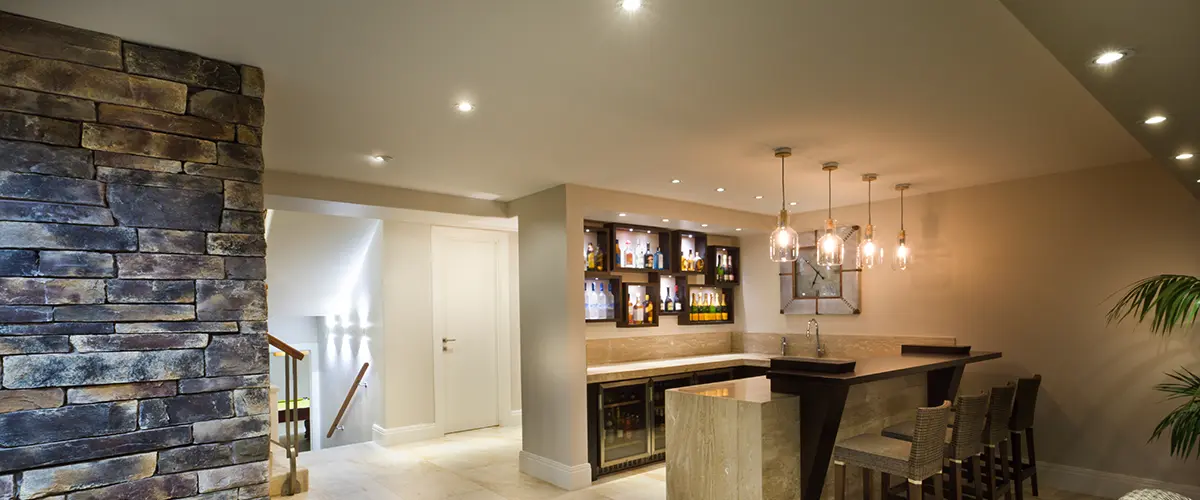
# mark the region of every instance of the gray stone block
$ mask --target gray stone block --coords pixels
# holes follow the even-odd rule
[[[257,128],[244,125],[237,125],[236,134],[238,144],[239,143],[254,146],[262,146],[262,129]]]
[[[231,141],[235,139],[235,126],[189,115],[180,115],[158,111],[104,103],[98,106],[99,117],[98,122],[145,129],[162,132],[214,140]]]
[[[269,500],[270,486],[268,483],[242,487],[238,489],[238,500]]]
[[[52,318],[52,308],[45,306],[16,306],[0,305],[0,323],[28,323],[49,322]]]
[[[207,238],[207,250],[210,255],[254,256],[265,256],[266,248],[266,238],[261,234],[208,233]]]
[[[121,47],[121,40],[115,36],[81,29],[38,19],[0,12],[0,49],[52,59],[58,59],[118,70],[122,68]]]
[[[4,159],[0,164],[0,171],[23,172],[88,179],[94,176],[90,151],[86,149],[62,147],[30,142],[0,140],[0,158]]]
[[[3,387],[13,389],[98,385],[185,379],[204,376],[204,353],[199,350],[170,350],[165,351],[121,352],[9,356],[4,359]]]
[[[32,115],[5,111],[0,111],[0,137],[11,139],[44,143],[56,145],[76,147],[80,146],[79,123]]]
[[[268,371],[268,362],[269,354],[265,335],[249,334],[233,336],[212,336],[209,346],[205,351],[206,369],[206,375],[211,376],[264,374]]]
[[[264,258],[254,257],[226,257],[225,265],[226,269],[226,276],[228,279],[251,280],[262,280],[266,278],[266,267]]]
[[[186,163],[183,168],[187,174],[223,179],[235,180],[262,184],[263,172],[239,168],[225,167],[217,165],[198,163]]]
[[[132,334],[137,333],[238,333],[238,323],[228,322],[153,322],[151,323],[127,323],[117,324],[115,329],[116,333]]]
[[[14,486],[13,475],[6,475],[4,476],[0,476],[0,499],[8,500],[9,499],[16,498],[16,492]]]
[[[196,309],[197,319],[204,321],[267,320],[267,309],[265,283],[260,281],[220,280],[197,280],[197,304]]]
[[[4,85],[104,102],[129,105],[183,114],[187,106],[187,86],[180,83],[134,75],[62,61],[36,58],[14,53],[0,51],[0,85]]]
[[[182,172],[182,162],[177,160],[171,160],[103,151],[94,151],[94,161],[95,165],[168,173],[177,173]]]
[[[56,388],[48,388],[44,389],[12,390],[0,390],[0,413],[7,413],[37,409],[57,408],[63,406],[63,390]]]
[[[209,341],[209,336],[205,334],[109,334],[105,335],[91,335],[71,336],[70,344],[76,352],[146,351],[169,349],[188,349],[203,348],[207,346]]]
[[[152,229],[138,229],[139,251],[144,252],[174,254],[204,254],[206,247],[206,240],[204,232],[183,231]]]
[[[264,97],[265,91],[265,81],[262,69],[254,66],[242,65],[241,70],[242,83],[241,88],[242,94],[260,98]]]
[[[178,425],[227,418],[234,416],[232,392],[215,392],[179,396],[141,401],[139,413],[139,428],[146,429]]]
[[[0,250],[0,276],[31,276],[36,273],[37,267],[37,252],[28,250]],[[0,203],[0,212],[3,212],[3,205]]]
[[[233,394],[237,416],[251,416],[264,414],[268,414],[272,406],[267,388],[255,388],[251,389],[243,389],[235,390]]]
[[[99,304],[104,302],[103,280],[81,279],[21,278],[0,278],[0,304],[11,305],[44,305]]]
[[[253,211],[257,212],[263,210],[263,190],[261,185],[227,180],[225,182],[225,208],[234,210]]]
[[[114,332],[114,323],[69,323],[63,322],[48,324],[6,324],[0,323],[0,335],[59,335],[82,334],[102,334]]]
[[[89,149],[131,154],[178,160],[211,163],[216,161],[216,145],[210,141],[188,137],[117,126],[88,123],[84,123],[82,133],[82,146]]]
[[[8,355],[59,353],[70,352],[71,346],[66,336],[22,336],[18,337],[0,337],[0,356]]]
[[[126,42],[124,48],[126,68],[130,73],[156,77],[180,82],[199,87],[218,89],[236,93],[240,88],[241,78],[236,67],[228,63],[203,57],[192,53],[158,47],[140,45]]]
[[[263,155],[260,147],[242,144],[230,143],[218,143],[217,149],[218,155],[217,165],[261,171],[264,167]]]
[[[126,279],[204,279],[223,278],[225,274],[223,257],[202,255],[140,254],[117,254],[118,277]]]
[[[204,90],[190,96],[189,113],[221,122],[242,124],[257,127],[263,127],[265,115],[262,99],[223,92],[216,90]],[[0,68],[4,68],[1,63]]]
[[[174,173],[163,173],[140,170],[103,167],[96,167],[97,173],[97,180],[113,184],[124,184],[201,191],[215,193],[221,193],[223,189],[221,180]]]
[[[89,437],[96,437],[134,431],[137,427],[137,402],[124,402],[66,406],[58,408],[46,409],[0,414],[0,446],[9,447],[26,446]]]
[[[114,220],[109,209],[102,207],[60,204],[24,201],[0,200],[0,220],[35,222],[44,222],[109,226],[114,225]]]
[[[43,276],[64,277],[110,277],[115,275],[115,269],[113,255],[108,253],[71,251],[42,251],[40,254],[38,274]]]
[[[196,319],[194,305],[135,304],[104,304],[102,305],[69,305],[56,307],[54,314],[55,321],[92,321],[105,322],[186,321]]]
[[[219,228],[222,205],[222,195],[218,193],[119,184],[109,185],[108,196],[109,204],[113,214],[120,223],[125,226],[168,229],[213,231]]]
[[[143,399],[175,396],[177,383],[172,381],[117,384],[74,388],[67,389],[67,403],[72,404],[80,404]]]
[[[222,391],[246,388],[269,387],[269,380],[267,375],[246,375],[242,376],[233,376],[187,379],[179,381],[179,392],[184,394],[206,392]]]
[[[239,324],[239,332],[243,334],[253,333],[264,334],[268,333],[268,321],[241,321]]]
[[[0,87],[0,110],[5,110],[79,121],[96,121],[96,106],[93,102],[76,98],[43,93],[9,87]]]
[[[198,422],[192,425],[194,443],[200,443],[222,442],[268,435],[269,427],[269,418],[265,415],[249,417],[238,417],[229,419]]]
[[[195,471],[178,474],[152,477],[135,481],[95,489],[72,493],[67,500],[112,500],[116,499],[161,500],[175,499],[197,494],[197,480]]]
[[[229,443],[216,443],[190,446],[165,450],[159,453],[158,460],[158,472],[165,474],[183,472],[232,465],[233,461],[233,445]]]
[[[265,215],[261,212],[248,212],[229,210],[225,210],[222,215],[221,232],[230,233],[248,233],[262,235],[265,231]]]
[[[199,485],[199,491],[203,493],[265,483],[269,480],[268,462],[262,461],[213,469],[198,471]]]
[[[52,176],[9,172],[0,172],[0,197],[26,200],[50,202],[62,202],[83,205],[104,205],[104,185],[96,181]]]
[[[7,449],[0,448],[0,472],[9,472],[39,467],[44,467],[150,451],[188,444],[192,441],[191,427],[187,426],[133,432],[118,435]]]
[[[269,436],[260,437],[235,441],[233,444],[233,457],[234,463],[244,463],[267,460],[269,456],[270,446]]]
[[[152,476],[155,472],[157,462],[155,452],[108,459],[84,463],[27,471],[22,474],[21,493],[25,498],[40,498],[47,495],[70,492],[138,480]]]
[[[189,497],[179,500],[242,500],[238,498],[238,493],[239,489],[230,489],[221,491],[206,493],[191,497]]]
[[[105,251],[134,251],[137,247],[137,237],[135,229],[118,227],[94,227],[41,223],[0,221],[0,239],[7,248],[30,248]]]
[[[107,300],[111,303],[195,303],[195,282],[188,280],[107,280]]]

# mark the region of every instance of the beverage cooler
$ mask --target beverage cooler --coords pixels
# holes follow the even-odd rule
[[[652,403],[651,407],[653,424],[652,431],[652,453],[658,459],[665,459],[666,441],[666,408],[665,391],[676,388],[692,385],[693,379],[691,373],[683,374],[653,379],[651,387],[652,395]]]
[[[599,439],[600,469],[601,473],[618,470],[648,462],[651,455],[651,435],[649,431],[649,422],[648,379],[634,380],[600,384],[598,401],[599,407]]]

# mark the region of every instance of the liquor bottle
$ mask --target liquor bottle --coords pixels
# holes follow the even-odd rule
[[[634,298],[632,295],[630,300],[634,302],[634,324],[641,324],[644,320],[644,306],[641,300]]]
[[[687,255],[684,259],[683,271],[688,272],[693,271],[692,267],[694,262],[693,257],[693,250],[689,250]]]
[[[655,262],[654,268],[658,270],[664,269],[664,256],[661,250],[661,247],[656,248],[654,263]]]
[[[697,250],[695,259],[693,262],[693,271],[700,272],[705,272],[705,266],[704,259]]]
[[[680,266],[679,271],[687,271],[688,262],[687,257],[681,250],[680,253]]]
[[[604,284],[601,284],[601,289],[603,293],[605,302],[605,319],[611,320],[615,320],[615,299],[610,286],[607,290],[604,288]]]
[[[644,251],[640,245],[636,247],[634,267],[641,269],[645,267],[645,249]]]
[[[654,254],[651,250],[650,244],[648,242],[646,245],[646,251],[644,259],[645,268],[650,269],[655,269],[654,261],[655,262]]]
[[[605,271],[605,258],[606,256],[602,249],[598,246],[595,253],[594,260],[595,260],[594,265],[596,271]]]
[[[595,319],[596,303],[596,295],[593,283],[590,290],[588,284],[585,283],[585,319],[590,320]]]
[[[626,240],[624,247],[624,260],[623,267],[630,268],[634,268],[634,254],[632,244],[629,240]]]
[[[729,318],[728,313],[728,307],[727,307],[724,294],[722,294],[720,300],[720,315],[722,321],[728,321]]]
[[[627,324],[634,324],[635,302],[632,296],[630,296],[628,304],[627,313]]]
[[[648,293],[645,298],[645,322],[651,325],[654,321],[654,305]]]
[[[662,302],[661,311],[665,313],[668,312],[674,311],[674,302],[670,294],[666,293],[667,294],[663,294],[666,298]]]
[[[618,268],[622,267],[623,263],[623,255],[622,247],[618,239],[614,239],[614,268]]]
[[[592,243],[588,243],[586,253],[586,269],[589,271],[594,270],[596,261],[595,255],[595,251],[594,247]]]
[[[676,285],[673,292],[672,296],[674,300],[674,311],[679,313],[682,309],[682,305],[679,297],[678,290],[678,285]]]

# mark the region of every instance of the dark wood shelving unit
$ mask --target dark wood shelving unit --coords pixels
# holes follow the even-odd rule
[[[706,325],[731,324],[735,322],[735,295],[733,287],[726,287],[711,285],[688,285],[683,289],[686,293],[685,296],[680,298],[684,301],[684,307],[678,316],[678,324],[683,325]],[[726,307],[725,308],[726,319],[712,320],[691,319],[692,291],[703,293],[714,293],[724,297]]]
[[[668,272],[670,268],[669,256],[671,255],[671,233],[668,229],[654,227],[612,223],[608,223],[606,227],[611,239],[609,247],[614,249],[612,265],[612,270],[619,272],[634,272],[647,273]],[[644,256],[642,266],[638,267],[637,249],[645,250],[648,244],[648,251],[651,255],[662,252],[662,268],[645,267]],[[627,248],[632,254],[632,265],[628,265],[624,255]]]
[[[739,285],[741,277],[740,258],[740,251],[739,247],[711,245],[707,247],[707,253],[713,260],[712,265],[707,266],[705,272],[705,283],[714,286],[730,287]],[[725,272],[721,272],[722,266],[718,264],[724,264]],[[732,274],[732,279],[724,278]],[[729,262],[725,263],[726,258]]]
[[[656,283],[647,282],[631,283],[622,282],[620,285],[621,292],[620,297],[621,302],[619,312],[616,319],[616,326],[624,328],[638,328],[659,326],[660,315],[658,309],[658,287]],[[644,301],[645,295],[649,295],[649,301],[654,307],[650,322],[632,323],[629,321],[630,313],[629,308],[630,290],[636,290]]]
[[[615,301],[621,300],[622,289],[621,288],[621,277],[605,272],[588,272],[585,276],[585,284],[589,285],[587,292],[590,292],[590,284],[594,283],[598,284],[603,283],[606,290],[611,291]],[[585,323],[615,323],[621,315],[621,303],[614,304],[614,318],[610,319],[585,319]]]
[[[708,267],[707,252],[707,234],[691,231],[671,231],[670,236],[672,252],[670,266],[671,274],[704,275]],[[687,257],[699,258],[696,269],[685,269],[683,261]]]
[[[664,272],[652,275],[650,281],[658,286],[659,294],[659,307],[662,315],[667,316],[675,316],[683,313],[682,302],[679,310],[666,310],[665,305],[667,298],[672,296],[679,297],[681,301],[686,287],[687,279],[687,275],[678,275]],[[676,288],[678,288],[678,295],[675,295]]]
[[[584,220],[584,226],[585,230],[583,255],[585,260],[585,273],[590,276],[599,273],[607,273],[613,270],[612,266],[613,262],[612,239],[610,231],[606,223]],[[593,246],[593,251],[599,251],[598,259],[593,256],[590,268],[587,250],[588,243]]]

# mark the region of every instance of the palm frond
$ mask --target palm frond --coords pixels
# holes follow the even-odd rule
[[[1164,274],[1140,280],[1126,289],[1126,293],[1107,314],[1109,324],[1122,321],[1131,315],[1136,315],[1138,323],[1145,322],[1148,315],[1151,332],[1167,335],[1177,328],[1187,328],[1195,325],[1200,314],[1200,277],[1193,276]]]
[[[1166,416],[1156,427],[1150,439],[1152,441],[1159,439],[1164,432],[1169,432],[1170,454],[1188,460],[1193,454],[1200,459],[1200,376],[1185,368],[1166,374],[1175,381],[1156,385],[1156,390],[1169,394],[1168,400],[1184,398],[1186,401]]]

